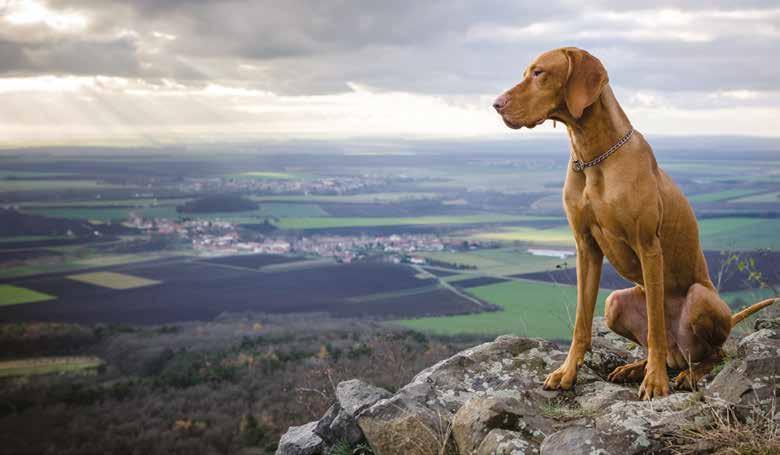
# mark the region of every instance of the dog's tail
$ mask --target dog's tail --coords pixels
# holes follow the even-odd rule
[[[759,302],[752,305],[738,312],[732,316],[732,327],[751,315],[760,310],[774,303],[780,299],[778,298],[771,298]]]

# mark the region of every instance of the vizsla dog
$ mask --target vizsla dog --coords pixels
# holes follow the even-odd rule
[[[571,389],[591,341],[591,329],[604,255],[622,276],[637,284],[632,288],[612,292],[606,300],[606,321],[611,330],[647,348],[647,359],[618,368],[608,378],[616,382],[642,381],[638,394],[644,400],[669,395],[668,366],[682,371],[673,381],[678,388],[691,388],[723,358],[721,348],[734,325],[751,314],[773,303],[776,299],[762,301],[732,316],[729,307],[719,296],[710,278],[700,243],[696,218],[688,201],[666,173],[658,167],[652,150],[641,133],[635,131],[609,86],[607,72],[599,60],[586,51],[568,47],[543,53],[528,66],[520,83],[497,98],[494,106],[507,126],[514,129],[534,127],[549,119],[566,124],[570,138],[572,159],[563,189],[564,207],[576,244],[577,300],[575,325],[570,349],[564,364],[546,378],[544,389]]]

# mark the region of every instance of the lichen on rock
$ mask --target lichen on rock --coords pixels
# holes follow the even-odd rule
[[[291,429],[292,435],[283,437],[284,447],[292,447],[289,441],[309,441],[302,434],[306,429],[323,442],[318,447],[322,454],[335,439],[356,444],[365,440],[376,455],[508,454],[625,455],[652,453],[665,448],[670,435],[686,424],[706,425],[715,410],[766,402],[776,396],[780,369],[780,332],[770,324],[739,342],[736,355],[701,392],[674,393],[668,397],[647,402],[637,401],[637,384],[612,384],[605,379],[614,368],[642,357],[643,350],[609,332],[598,317],[594,322],[592,349],[580,370],[575,388],[567,392],[542,390],[543,379],[565,359],[565,350],[558,345],[544,340],[502,335],[493,341],[465,350],[422,371],[408,384],[393,394],[360,381],[346,381],[337,386],[338,401],[320,421]],[[278,455],[300,454],[304,452],[288,451],[280,444]]]

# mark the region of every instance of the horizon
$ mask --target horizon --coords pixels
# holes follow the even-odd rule
[[[780,9],[770,2],[755,2],[735,8],[724,2],[719,4],[670,2],[657,9],[603,2],[588,9],[559,2],[538,11],[524,1],[454,5],[431,4],[389,8],[382,4],[348,3],[324,8],[301,1],[278,6],[244,2],[122,2],[10,0],[0,6],[0,34],[2,38],[0,74],[0,138],[2,148],[63,145],[149,145],[187,143],[311,140],[343,141],[399,137],[412,140],[495,140],[561,136],[566,127],[554,130],[549,122],[531,133],[508,131],[490,107],[493,98],[519,81],[523,68],[537,55],[549,49],[571,45],[588,50],[605,63],[616,96],[637,129],[653,136],[709,136],[780,137],[776,124],[780,114],[780,64],[771,58],[780,43]]]

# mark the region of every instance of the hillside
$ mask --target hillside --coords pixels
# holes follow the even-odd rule
[[[566,354],[559,346],[540,339],[506,336],[461,352],[420,372],[411,382],[394,394],[360,380],[345,381],[336,386],[337,400],[320,420],[289,429],[280,442],[277,455],[310,455],[330,453],[357,453],[421,455],[436,454],[595,454],[704,453],[768,454],[780,452],[780,430],[775,413],[776,381],[780,376],[780,319],[759,320],[756,331],[729,346],[730,358],[705,380],[699,392],[674,392],[668,397],[647,402],[637,401],[637,385],[619,385],[605,381],[606,375],[616,367],[644,356],[640,349],[611,333],[600,318],[594,324],[593,350],[587,356],[574,391],[564,393],[545,391],[540,387],[546,375],[562,362]]]

